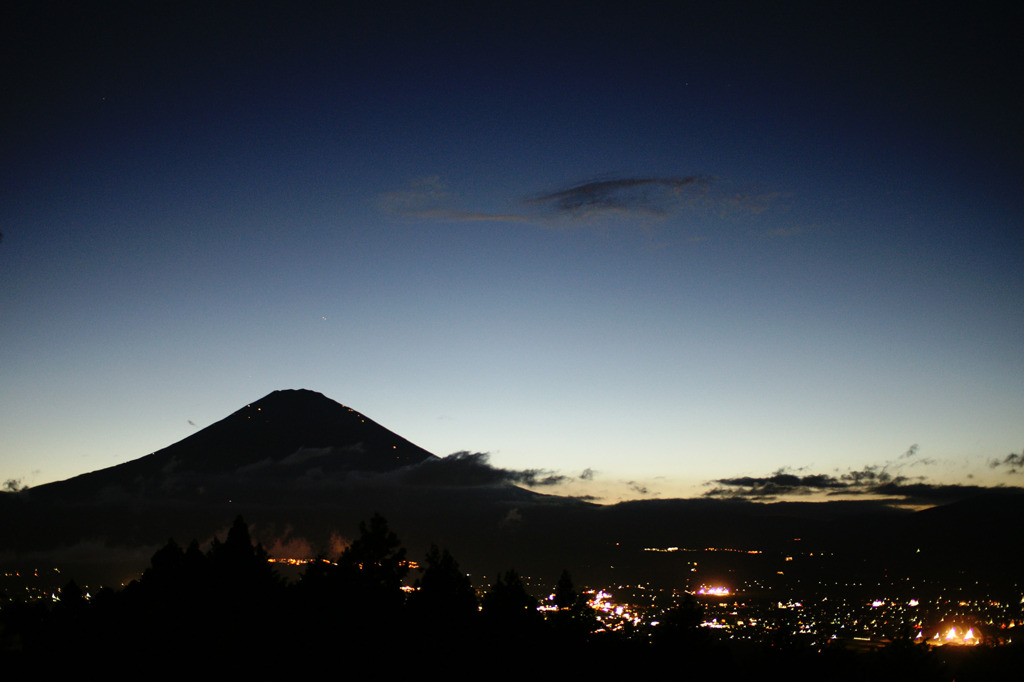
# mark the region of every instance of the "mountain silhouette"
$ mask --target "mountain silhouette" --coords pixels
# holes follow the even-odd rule
[[[242,407],[227,417],[159,451],[125,463],[14,493],[0,493],[0,559],[70,565],[72,555],[78,568],[107,579],[144,566],[152,552],[172,537],[206,542],[225,529],[230,520],[242,514],[268,548],[277,542],[303,545],[315,552],[326,552],[357,533],[358,523],[380,511],[404,533],[411,550],[424,551],[434,542],[455,548],[471,546],[488,557],[509,555],[522,547],[513,536],[522,527],[520,509],[533,505],[574,508],[591,505],[571,499],[544,495],[513,485],[502,470],[488,466],[485,458],[459,457],[440,458],[401,437],[353,409],[310,390],[280,390]],[[492,566],[499,561],[489,558],[482,562]]]
[[[270,476],[281,482],[313,471],[322,477],[357,471],[385,472],[437,458],[358,412],[313,391],[300,389],[275,391],[181,441],[139,459],[65,480],[39,486],[31,490],[31,496],[37,498],[59,496],[62,501],[83,501],[114,492],[152,497],[189,497],[191,492],[200,494],[217,481],[230,477]]]

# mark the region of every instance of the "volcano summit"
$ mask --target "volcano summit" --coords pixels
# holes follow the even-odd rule
[[[136,460],[33,489],[32,497],[84,502],[110,494],[137,496],[152,499],[205,499],[234,477],[240,484],[268,477],[286,488],[289,481],[306,477],[323,478],[357,472],[383,473],[438,458],[388,430],[367,417],[316,392],[303,389],[274,392],[173,445]]]

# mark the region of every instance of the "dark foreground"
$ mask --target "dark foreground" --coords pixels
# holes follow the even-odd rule
[[[0,662],[6,671],[103,670],[115,677],[205,672],[307,675],[325,667],[334,674],[385,676],[441,674],[450,677],[504,674],[543,676],[564,675],[713,677],[740,680],[775,672],[791,680],[988,680],[1016,676],[1024,666],[1024,648],[1017,644],[994,647],[929,647],[898,640],[880,650],[857,652],[839,646],[813,648],[789,641],[736,644],[717,640],[701,626],[701,606],[688,598],[667,609],[657,627],[607,632],[564,572],[542,614],[515,571],[504,572],[480,597],[449,552],[433,548],[417,572],[413,590],[404,589],[411,567],[399,542],[382,518],[374,517],[336,563],[319,561],[307,565],[298,581],[286,582],[277,575],[260,545],[252,545],[246,525],[239,519],[226,538],[203,553],[195,542],[185,550],[172,541],[153,556],[150,569],[122,590],[103,589],[87,598],[73,581],[64,586],[58,602],[24,602],[5,594],[0,605]]]

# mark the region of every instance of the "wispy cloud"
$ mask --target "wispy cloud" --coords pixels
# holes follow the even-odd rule
[[[400,217],[444,221],[526,221],[542,223],[567,218],[577,222],[604,216],[623,215],[639,217],[667,217],[700,208],[724,218],[737,215],[756,215],[768,210],[779,197],[777,193],[752,193],[738,192],[723,194],[720,180],[707,176],[684,176],[612,177],[571,184],[566,187],[546,190],[525,198],[501,197],[511,209],[505,212],[486,212],[465,207],[462,201],[438,175],[416,179],[406,188],[385,193],[379,196],[380,207],[386,212]]]
[[[385,212],[403,217],[445,221],[515,221],[526,220],[525,216],[512,213],[490,213],[463,209],[458,206],[458,197],[448,189],[447,184],[437,175],[413,180],[407,188],[384,193],[379,198],[379,204]]]
[[[469,211],[463,211],[448,209],[435,209],[433,210],[423,210],[416,213],[415,216],[420,218],[444,221],[460,222],[464,221],[477,222],[493,221],[498,222],[524,221],[529,219],[524,216],[513,214],[493,214]]]
[[[909,447],[907,451],[902,454],[899,458],[901,460],[909,459],[915,457],[919,449],[919,445],[915,443]]]
[[[422,211],[432,211],[449,204],[453,198],[445,183],[437,176],[430,176],[412,180],[406,188],[387,192],[379,196],[379,202],[382,209],[387,212],[404,215],[415,215]]]
[[[27,488],[28,487],[23,484],[21,479],[10,478],[10,479],[5,480],[0,489],[6,492],[18,492]]]
[[[651,494],[650,490],[647,486],[632,480],[626,482],[626,484],[632,491],[641,496],[647,496]]]
[[[767,211],[784,197],[780,192],[752,192],[735,192],[730,195],[722,197],[716,202],[723,217],[731,215],[758,215]],[[784,236],[791,236],[798,233],[797,229],[786,227]]]
[[[1007,473],[1014,474],[1021,473],[1024,469],[1024,449],[1021,454],[1011,453],[1002,459],[993,459],[989,462],[989,466],[994,469],[1002,467],[1007,467]]]

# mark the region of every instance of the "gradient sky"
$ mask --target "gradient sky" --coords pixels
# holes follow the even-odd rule
[[[837,475],[870,467],[928,481],[1018,485],[1024,477],[1007,457],[1024,447],[1024,171],[1022,9],[1013,2],[950,9],[931,3],[861,3],[843,10],[812,3],[678,3],[674,11],[638,4],[379,3],[357,12],[328,3],[30,3],[3,12],[0,228],[0,478],[35,485],[128,461],[175,442],[277,388],[310,388],[344,403],[439,456],[462,450],[489,452],[496,466],[595,474],[563,490],[602,497],[701,495],[713,479],[787,472]]]

